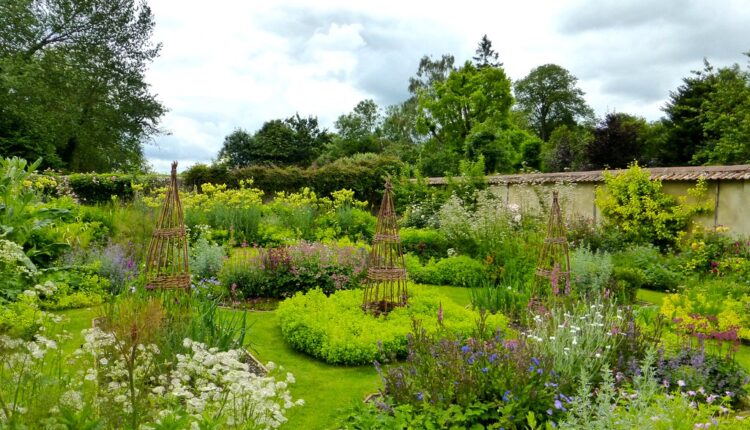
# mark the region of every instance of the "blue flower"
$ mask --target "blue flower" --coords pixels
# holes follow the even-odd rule
[[[509,396],[512,394],[510,390],[506,390],[502,397],[502,399],[504,402],[508,402],[509,400]]]
[[[463,345],[461,349],[463,353],[468,353],[470,351],[470,347],[467,345]]]
[[[482,368],[482,372],[485,373],[489,372],[488,371],[488,369],[489,368],[486,367]]]
[[[551,416],[553,413],[552,409],[549,409],[545,412],[547,412],[547,414]]]
[[[531,359],[535,366],[539,366],[540,364],[539,360],[535,357],[532,357]]]
[[[498,357],[496,353],[493,353],[489,358],[489,362],[492,363],[496,360],[497,360]]]
[[[422,392],[421,391],[416,394],[417,400],[422,401],[424,397]]]
[[[563,405],[561,401],[559,400],[555,400],[554,405],[556,409],[565,411],[566,410]]]

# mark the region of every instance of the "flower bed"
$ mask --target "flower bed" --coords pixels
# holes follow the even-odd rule
[[[328,297],[320,290],[315,289],[305,294],[300,293],[281,303],[277,311],[283,336],[292,347],[331,364],[357,365],[371,363],[375,360],[405,357],[407,352],[407,335],[411,332],[413,320],[420,320],[425,330],[434,331],[441,325],[447,331],[456,335],[468,335],[474,330],[477,313],[457,305],[451,301],[443,301],[436,295],[420,292],[411,296],[407,307],[394,309],[387,316],[375,317],[361,311],[363,296],[362,290],[340,291]],[[487,317],[487,325],[499,329],[507,328],[507,319],[500,314]],[[442,305],[441,322],[437,320]]]

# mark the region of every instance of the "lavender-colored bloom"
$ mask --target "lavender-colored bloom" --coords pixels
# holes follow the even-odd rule
[[[488,373],[488,369],[489,368],[485,367],[480,370],[484,373]]]
[[[421,391],[419,392],[418,392],[416,396],[418,401],[422,401],[424,397],[423,393]]]
[[[535,366],[539,366],[540,364],[539,360],[535,357],[532,357],[531,360],[534,364]]]
[[[508,397],[512,394],[510,390],[506,390],[503,395],[502,398],[502,399],[504,402],[508,402],[510,397]]]
[[[463,347],[462,345],[461,351],[464,353],[468,353],[470,351],[470,347],[468,345],[464,345]]]

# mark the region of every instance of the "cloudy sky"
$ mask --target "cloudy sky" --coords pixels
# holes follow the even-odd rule
[[[215,159],[225,136],[238,127],[254,132],[267,120],[294,115],[317,115],[322,125],[331,128],[337,116],[350,111],[361,99],[372,98],[382,107],[402,101],[408,96],[407,84],[423,55],[453,54],[459,64],[471,58],[482,35],[487,34],[512,80],[522,79],[532,68],[549,63],[559,64],[576,75],[589,103],[600,117],[613,110],[639,115],[651,120],[658,119],[668,96],[692,70],[701,69],[704,56],[714,65],[747,64],[742,52],[750,51],[750,8],[747,1],[632,0],[568,0],[493,2],[469,0],[451,1],[371,1],[317,0],[313,2],[286,0],[214,0],[210,2],[167,0],[147,0],[156,18],[155,40],[164,44],[160,56],[152,65],[147,77],[158,97],[169,109],[161,124],[168,133],[146,147],[146,154],[157,171],[167,171],[171,160],[179,160],[181,168]]]

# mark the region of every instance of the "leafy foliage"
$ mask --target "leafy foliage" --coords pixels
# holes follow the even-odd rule
[[[677,199],[663,192],[661,182],[650,179],[650,173],[633,163],[627,171],[616,176],[610,173],[605,173],[605,188],[598,187],[596,201],[610,228],[621,230],[630,243],[651,243],[661,247],[674,245],[682,232],[686,230],[692,216],[706,210],[705,203],[701,200],[706,194],[706,181],[699,181],[695,188],[688,193],[700,201],[696,203],[688,203],[685,197]]]
[[[360,307],[363,299],[362,290],[340,291],[328,297],[320,290],[313,290],[304,294],[300,293],[280,304],[277,313],[279,317],[284,338],[295,348],[331,364],[344,364],[351,365],[371,363],[376,359],[382,361],[392,358],[404,358],[407,354],[407,337],[413,319],[421,320],[425,329],[433,333],[438,327],[438,310],[442,307],[444,328],[450,333],[466,335],[472,331],[477,314],[449,301],[442,301],[434,295],[422,291],[409,297],[409,306],[397,308],[385,315],[377,317],[364,313]],[[507,322],[503,316],[498,315],[487,318],[487,326],[493,328],[504,328]]]
[[[32,159],[44,157],[47,165],[78,171],[125,169],[140,169],[143,165],[142,143],[159,132],[158,121],[166,110],[150,92],[144,76],[146,67],[159,54],[160,46],[150,41],[155,23],[150,9],[145,3],[134,0],[111,2],[104,0],[89,0],[74,2],[63,0],[47,0],[32,2],[21,0],[4,1],[0,9],[0,103],[4,108],[0,120],[0,146],[4,155],[17,155]]]
[[[516,99],[520,110],[528,116],[532,128],[538,137],[544,141],[548,141],[553,131],[561,126],[575,127],[578,121],[585,121],[593,118],[593,111],[586,103],[583,97],[584,93],[577,85],[577,78],[561,66],[554,64],[547,64],[535,68],[524,78],[516,82],[514,86]]]

